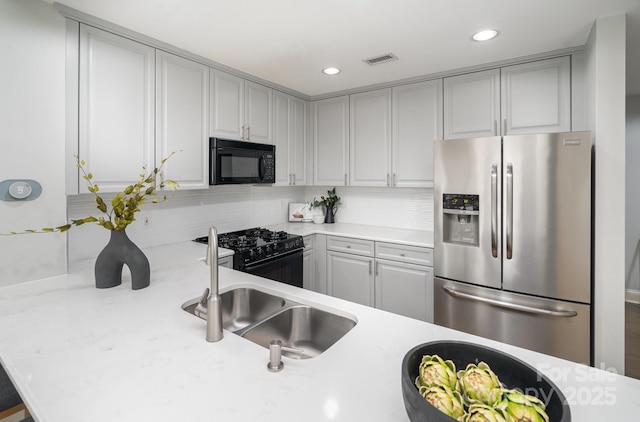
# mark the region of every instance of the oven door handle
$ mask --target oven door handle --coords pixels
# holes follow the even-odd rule
[[[285,253],[267,257],[261,260],[253,262],[244,266],[245,270],[250,270],[263,264],[274,260],[279,259],[290,256],[294,254],[303,252],[303,248],[298,248]]]

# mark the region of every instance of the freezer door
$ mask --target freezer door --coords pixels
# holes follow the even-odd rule
[[[591,141],[589,132],[575,132],[543,135],[506,136],[503,140],[503,253],[503,289],[511,291],[558,299],[591,303]]]
[[[434,320],[436,324],[547,354],[585,364],[591,365],[591,344],[590,305],[544,299],[448,281],[436,277],[434,297]]]
[[[496,137],[484,138],[444,140],[434,142],[434,229],[434,271],[436,276],[449,279],[465,281],[484,286],[501,287],[501,253],[500,241],[501,219],[500,201],[501,159],[501,137]],[[456,201],[461,202],[468,200],[476,206],[465,207],[463,203],[457,210],[452,204]]]

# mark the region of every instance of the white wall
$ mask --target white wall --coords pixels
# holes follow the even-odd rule
[[[624,14],[597,20],[590,35],[587,51],[588,126],[592,133],[595,146],[595,200],[594,325],[594,362],[596,366],[614,367],[619,373],[624,373],[624,356],[625,228],[625,35],[626,20]]]
[[[434,230],[433,203],[433,189],[427,188],[408,188],[336,187],[336,193],[341,199],[341,205],[336,215],[337,222],[373,225],[405,229]],[[315,198],[319,199],[322,195],[327,196],[327,190],[334,187],[306,187],[305,192],[305,202],[309,202]]]
[[[136,217],[136,221],[127,228],[127,234],[140,248],[146,248],[189,240],[206,235],[210,226],[215,226],[219,232],[224,232],[287,222],[288,206],[289,202],[302,202],[304,198],[304,187],[278,187],[242,185],[240,186],[216,186],[206,190],[178,191],[168,194],[168,202],[145,203]],[[69,262],[95,258],[109,240],[109,231],[94,224],[73,228],[69,232]],[[79,219],[90,215],[99,216],[100,212],[96,210],[94,198],[90,193],[78,196],[70,196],[68,200],[68,214],[70,219]],[[144,216],[150,216],[150,225],[144,228],[142,222]],[[108,204],[112,196],[104,194],[103,198]]]
[[[635,290],[640,296],[640,164],[640,94],[626,98],[626,195],[625,242],[626,258],[625,262],[626,276],[626,289]]]
[[[61,225],[66,221],[66,201],[64,189],[65,81],[65,21],[51,6],[36,0],[1,0],[0,6],[0,93],[0,180],[25,178],[37,180],[42,185],[43,193],[37,200],[16,202],[0,201],[0,233]],[[62,234],[32,234],[15,236],[0,236],[0,286],[62,274],[66,269],[66,236]]]

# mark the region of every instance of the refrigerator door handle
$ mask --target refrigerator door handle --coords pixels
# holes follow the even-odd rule
[[[498,221],[497,214],[498,205],[497,200],[497,164],[493,164],[491,171],[491,241],[492,255],[494,258],[498,258],[497,241],[497,225]]]
[[[506,233],[506,257],[508,260],[512,259],[513,239],[513,163],[508,163],[506,167],[506,225],[505,229]]]
[[[555,310],[539,308],[513,303],[500,301],[500,300],[477,296],[471,294],[458,291],[448,286],[444,285],[441,287],[446,293],[454,297],[488,304],[494,306],[510,310],[540,315],[555,317],[574,317],[578,315],[576,311],[572,310]]]

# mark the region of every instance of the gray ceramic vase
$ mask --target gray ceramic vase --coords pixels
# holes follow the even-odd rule
[[[330,224],[335,222],[335,213],[337,212],[337,208],[336,207],[327,205],[326,207],[325,222],[326,223]]]
[[[126,263],[130,271],[132,279],[132,289],[136,290],[144,288],[150,285],[150,267],[148,259],[142,251],[129,239],[124,230],[118,231],[112,229],[110,241],[97,257],[95,267],[95,273],[96,287],[100,289],[114,287],[122,284],[122,273],[123,267]]]

